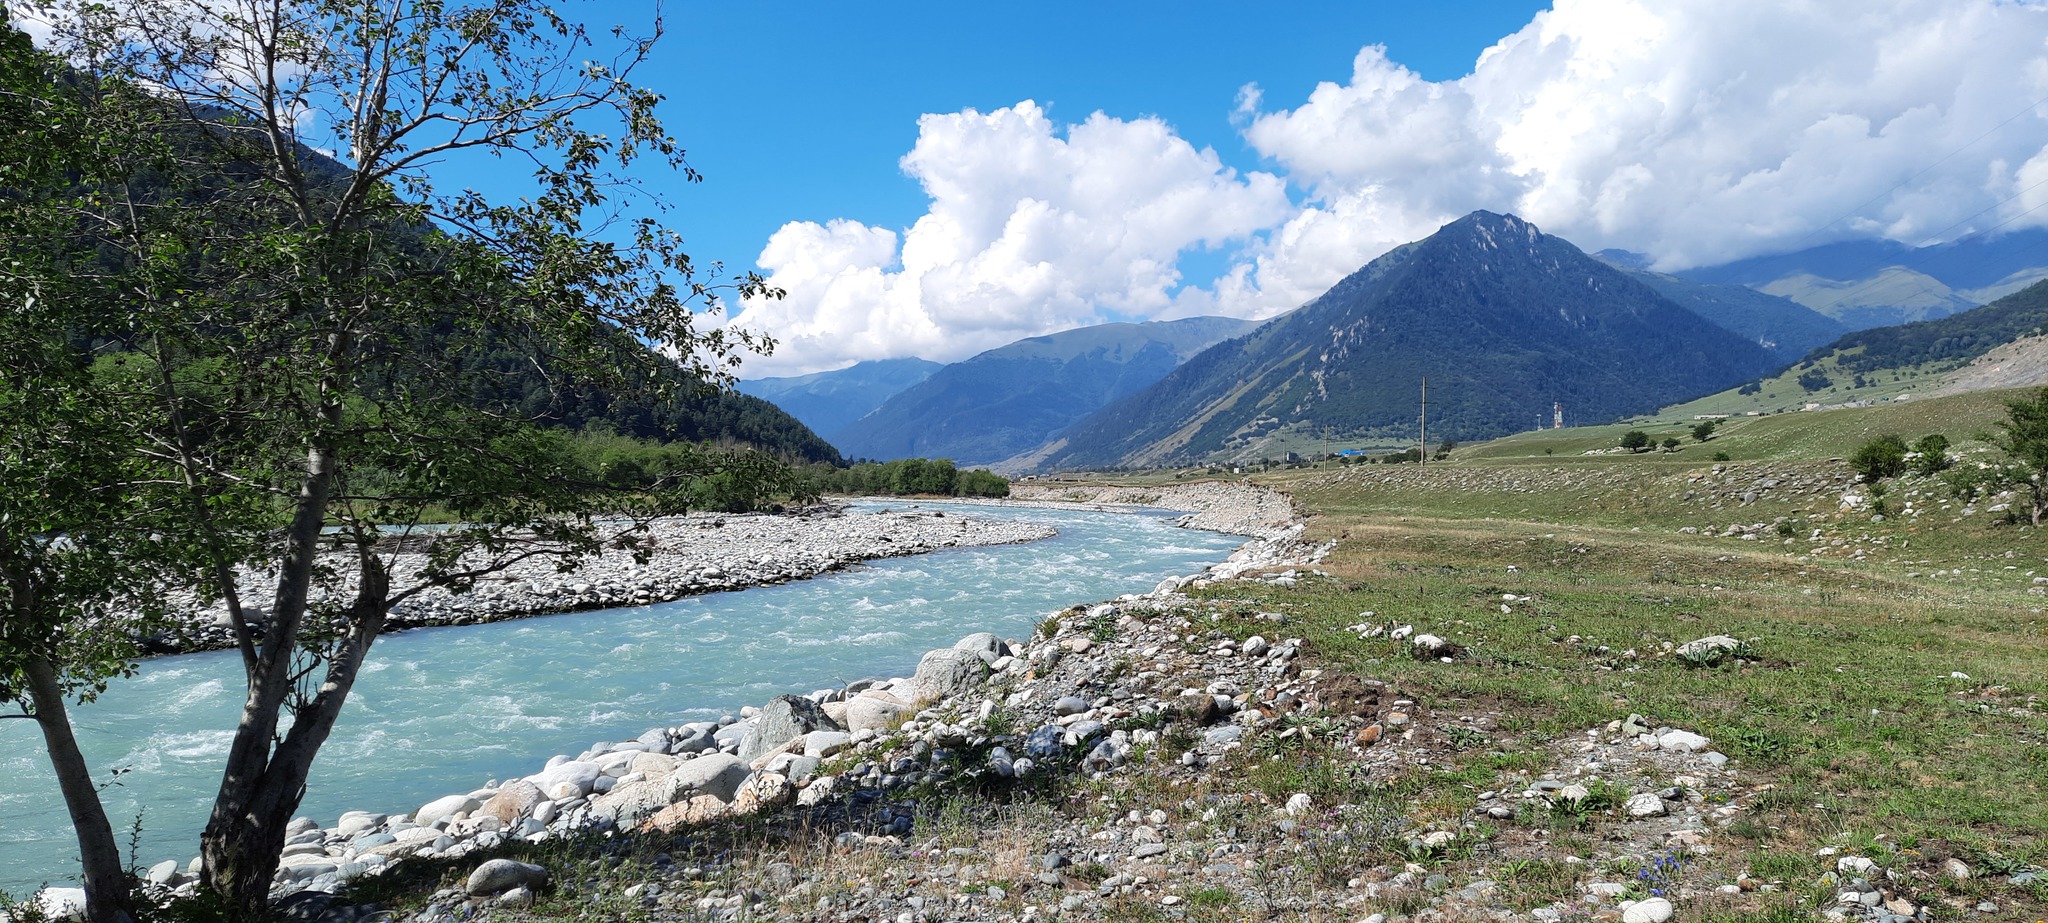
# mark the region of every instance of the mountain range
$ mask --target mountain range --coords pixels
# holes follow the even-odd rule
[[[1756,257],[1719,265],[1679,271],[1676,276],[1695,281],[1744,286],[1788,298],[1837,320],[1853,330],[1939,318],[1989,302],[2048,277],[2048,229],[2030,228],[1994,235],[1976,235],[1945,243],[1917,248],[1889,240],[1842,241],[1787,253]]]
[[[1311,302],[1243,337],[1227,341],[1194,357],[1155,385],[1112,404],[1065,431],[1052,447],[1030,460],[1039,468],[1148,466],[1261,453],[1260,438],[1285,428],[1345,437],[1416,437],[1423,377],[1428,376],[1430,433],[1458,439],[1484,438],[1521,430],[1558,400],[1579,420],[1607,420],[1714,391],[1773,370],[1781,365],[1764,347],[1684,309],[1640,280],[1513,216],[1476,211],[1419,242],[1394,249],[1345,279]]]
[[[1253,329],[1255,322],[1219,317],[1200,317],[1164,322],[1105,324],[1019,340],[938,370],[830,437],[847,457],[885,459],[905,457],[949,458],[963,465],[991,464],[1037,448],[1062,429],[1111,401],[1150,386],[1192,356],[1217,342]]]
[[[763,378],[738,382],[734,390],[772,402],[828,440],[851,423],[879,407],[884,401],[931,376],[943,364],[915,357],[864,361],[847,368],[799,376]]]

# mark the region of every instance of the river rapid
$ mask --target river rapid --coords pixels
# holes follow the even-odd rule
[[[960,549],[879,561],[808,580],[640,606],[401,633],[380,638],[334,735],[317,762],[301,812],[330,824],[342,810],[408,811],[435,797],[535,771],[552,753],[576,753],[596,741],[634,738],[649,727],[709,719],[777,694],[808,691],[868,676],[907,675],[924,652],[981,629],[1023,639],[1045,615],[1069,605],[1149,590],[1165,577],[1195,573],[1226,558],[1242,537],[1175,527],[1167,514],[970,505],[863,502],[856,509],[925,507],[960,515],[1020,519],[1056,527],[1057,537],[1032,543]],[[243,692],[234,653],[214,652],[155,659],[72,716],[87,756],[107,788],[102,795],[118,829],[141,819],[136,863],[193,856]],[[64,884],[77,876],[76,844],[35,729],[29,721],[0,722],[0,887],[19,899],[42,883]]]

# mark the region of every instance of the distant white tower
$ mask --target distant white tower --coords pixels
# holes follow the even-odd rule
[[[1553,424],[1553,429],[1561,429],[1563,426],[1563,414],[1561,402],[1554,402],[1552,426]]]

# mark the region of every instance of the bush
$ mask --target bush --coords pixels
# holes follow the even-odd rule
[[[1691,431],[1691,435],[1694,440],[1704,443],[1710,439],[1718,426],[1719,420],[1708,420],[1696,424]]]
[[[1894,477],[1906,471],[1907,446],[1901,436],[1894,434],[1886,434],[1859,447],[1851,456],[1849,462],[1864,483],[1873,483],[1887,477]]]
[[[1912,450],[1920,456],[1913,461],[1913,470],[1922,476],[1931,477],[1949,468],[1951,463],[1947,456],[1948,440],[1942,434],[1930,434],[1913,443]]]
[[[1650,437],[1644,432],[1640,430],[1630,430],[1621,437],[1620,446],[1632,452],[1641,452],[1650,445]]]
[[[1661,441],[1660,445],[1663,450],[1667,452],[1676,451],[1681,444],[1680,440],[1675,437],[1667,437]]]

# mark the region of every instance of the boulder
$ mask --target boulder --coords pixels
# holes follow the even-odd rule
[[[1622,918],[1623,923],[1665,923],[1674,915],[1674,907],[1667,899],[1660,897],[1653,897],[1633,903],[1623,911]]]
[[[539,787],[528,781],[521,779],[508,783],[478,809],[474,814],[496,818],[502,824],[508,824],[531,811],[534,806],[547,799]]]
[[[732,810],[734,814],[747,815],[777,809],[788,804],[794,799],[796,791],[785,775],[773,772],[762,772],[754,775],[741,786],[732,802]]]
[[[845,728],[850,731],[870,730],[880,732],[892,729],[901,723],[910,710],[907,704],[886,693],[863,693],[847,702]]]
[[[1669,730],[1656,738],[1660,749],[1676,752],[1695,752],[1706,749],[1711,741],[1700,735],[1682,730]]]
[[[602,768],[598,763],[590,761],[568,761],[548,767],[537,778],[529,777],[552,800],[566,800],[589,795],[597,778],[603,775]]]
[[[1624,810],[1629,816],[1639,818],[1662,816],[1668,812],[1663,800],[1656,794],[1646,792],[1631,796],[1624,804]]]
[[[813,731],[820,730],[836,731],[843,729],[817,703],[807,698],[791,695],[780,695],[770,701],[740,743],[738,757],[743,761],[751,762],[785,744]]]
[[[612,791],[591,801],[592,815],[609,818],[619,828],[628,828],[672,803],[666,782],[641,780],[617,785]]]
[[[667,803],[678,803],[699,795],[709,795],[729,803],[751,773],[746,763],[729,754],[713,753],[697,757],[679,765],[675,772],[668,777],[666,784]]]
[[[977,654],[986,662],[992,663],[996,660],[1011,653],[1006,643],[998,636],[990,632],[978,632],[962,638],[953,645],[953,649],[969,651]]]
[[[413,822],[423,827],[431,826],[441,820],[447,819],[456,815],[474,811],[481,807],[481,802],[466,795],[449,795],[428,803],[417,810],[413,816]]]
[[[730,814],[731,810],[727,802],[711,795],[700,795],[664,808],[646,821],[644,827],[670,832],[686,827],[719,819]]]
[[[466,881],[466,891],[473,896],[492,895],[519,887],[536,888],[544,884],[548,878],[548,872],[544,867],[503,858],[497,858],[486,861],[472,872]]]
[[[146,874],[145,879],[148,883],[159,886],[170,886],[179,876],[179,863],[173,859],[166,859],[152,866]]]
[[[629,772],[641,774],[649,778],[665,776],[673,772],[680,763],[678,759],[665,753],[644,753],[635,757],[629,765]]]
[[[39,908],[44,917],[51,920],[82,919],[84,915],[86,896],[83,888],[56,887],[43,889],[36,895]]]
[[[979,690],[986,681],[990,670],[988,663],[975,652],[951,648],[930,651],[921,658],[913,677],[918,698],[935,700]]]
[[[818,730],[805,735],[802,752],[804,756],[822,759],[833,755],[850,746],[851,735],[843,731],[831,730]]]
[[[1742,647],[1742,641],[1726,635],[1713,635],[1686,642],[1675,649],[1676,656],[1693,661],[1710,665],[1716,663],[1732,655]]]

